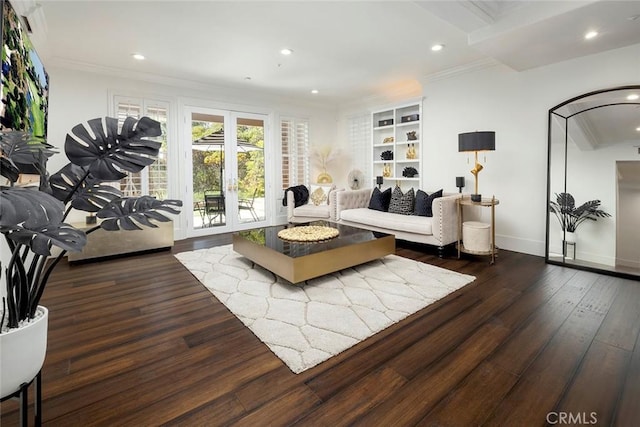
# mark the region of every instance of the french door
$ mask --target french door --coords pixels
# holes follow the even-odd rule
[[[188,235],[195,236],[252,228],[267,225],[267,207],[265,201],[266,178],[265,149],[268,132],[264,131],[267,115],[198,108],[186,110],[186,133],[191,141],[190,152],[186,154],[187,161],[191,163],[191,176],[186,199],[190,197],[194,213],[188,217]]]

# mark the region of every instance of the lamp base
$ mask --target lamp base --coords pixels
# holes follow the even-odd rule
[[[471,194],[471,200],[474,202],[481,202],[482,199],[481,194]]]

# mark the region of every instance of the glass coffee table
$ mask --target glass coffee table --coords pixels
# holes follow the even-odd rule
[[[395,253],[395,236],[383,233],[375,232],[354,227],[325,221],[315,221],[307,225],[319,225],[337,228],[339,232],[339,236],[327,241],[308,243],[302,243],[287,241],[278,237],[278,233],[281,229],[308,224],[291,224],[265,227],[237,232],[233,236],[233,250],[266,269],[292,283],[297,283],[377,259],[389,254]]]

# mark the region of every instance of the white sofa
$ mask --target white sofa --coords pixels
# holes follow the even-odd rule
[[[457,241],[458,225],[457,205],[456,200],[460,197],[459,193],[450,194],[446,193],[441,197],[433,200],[432,209],[433,213],[432,217],[404,215],[368,209],[369,202],[371,197],[372,189],[368,189],[340,191],[336,195],[336,221],[340,223],[370,230],[394,234],[397,239],[433,245],[438,247],[439,255],[443,257],[444,247]]]
[[[336,194],[343,189],[338,190],[332,188],[328,196],[328,204],[322,204],[317,206],[312,203],[308,203],[295,208],[294,192],[288,191],[286,192],[287,200],[287,219],[289,223],[304,223],[319,220],[332,221],[336,221]]]

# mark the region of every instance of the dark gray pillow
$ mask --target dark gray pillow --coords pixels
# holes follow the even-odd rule
[[[400,187],[395,187],[392,193],[389,207],[388,212],[393,213],[405,215],[412,215],[414,211],[414,199],[415,197],[413,188],[403,194],[403,193]]]
[[[444,190],[441,189],[429,195],[425,192],[419,189],[416,194],[415,201],[414,215],[430,217],[434,216],[433,215],[432,208],[432,204],[434,199],[442,196]]]
[[[386,189],[383,193],[378,188],[374,188],[370,200],[368,208],[371,209],[385,212],[388,211],[392,190],[391,192],[391,188]]]

